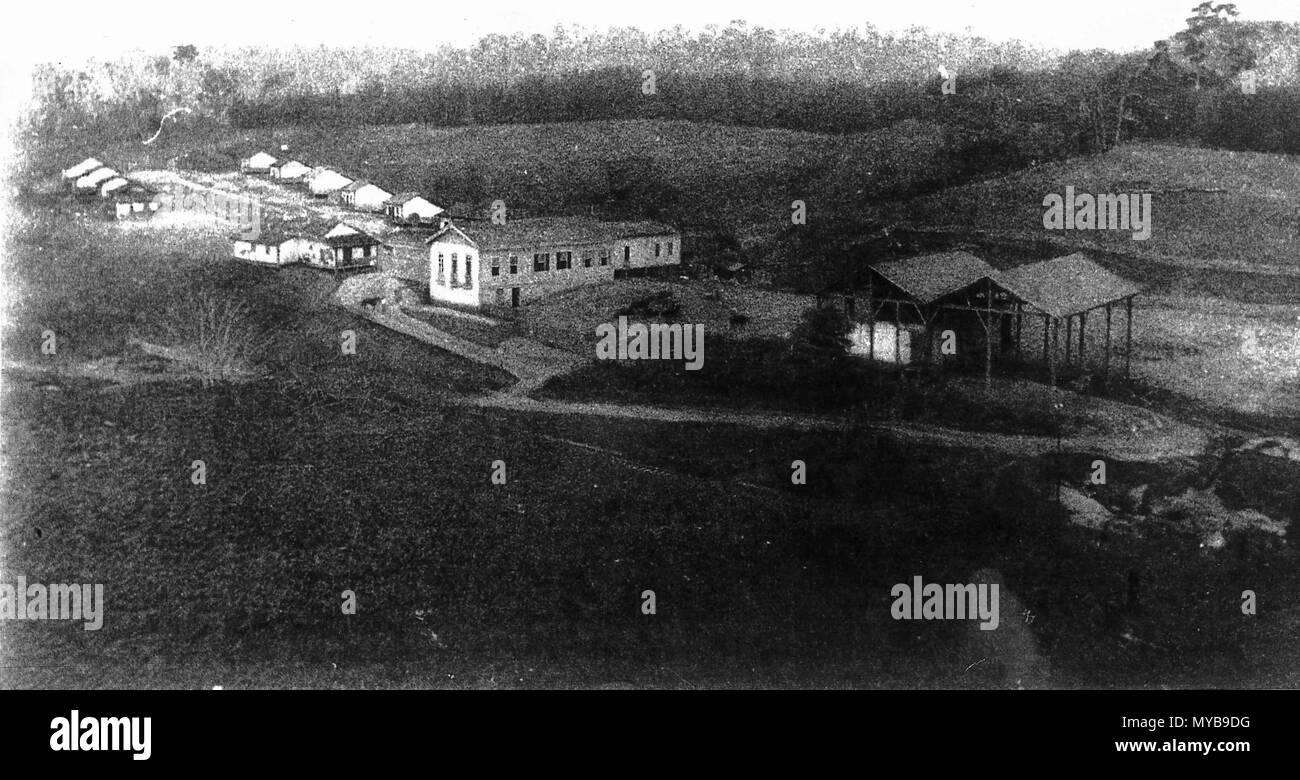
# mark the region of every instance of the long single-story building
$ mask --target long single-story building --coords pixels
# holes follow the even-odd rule
[[[71,167],[64,169],[61,173],[62,178],[66,181],[72,182],[99,168],[104,167],[103,163],[93,157],[88,157],[80,163]]]
[[[449,223],[429,239],[429,290],[431,299],[472,306],[489,305],[517,307],[556,292],[613,279],[619,271],[680,264],[680,232],[668,225],[650,222],[603,222],[587,218],[564,217],[508,220],[505,224],[477,223],[459,226]]]
[[[119,175],[118,171],[108,167],[100,167],[80,177],[75,180],[75,187],[78,194],[95,194],[103,183]]]
[[[332,225],[326,222],[284,220],[260,226],[257,237],[234,236],[232,240],[232,254],[235,258],[261,264],[281,266],[299,263],[332,271],[365,269],[377,265],[384,242],[342,221]]]

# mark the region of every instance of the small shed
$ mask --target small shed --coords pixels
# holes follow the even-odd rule
[[[445,211],[415,192],[405,192],[392,196],[383,203],[384,212],[391,221],[409,223],[433,220]]]
[[[257,173],[264,174],[269,173],[271,166],[278,161],[276,157],[264,151],[258,151],[240,161],[241,171],[248,173]]]
[[[373,211],[382,211],[387,200],[393,197],[392,193],[366,180],[357,180],[338,191],[342,202],[355,208]]]
[[[341,189],[352,183],[352,179],[329,168],[324,168],[314,174],[309,183],[309,188],[312,194],[322,197]]]
[[[140,182],[128,180],[127,184],[115,189],[104,196],[109,215],[116,220],[150,218],[159,208],[159,199],[157,190]]]
[[[268,170],[268,174],[270,178],[283,181],[300,181],[307,177],[312,171],[309,167],[297,160],[283,160],[273,163]]]

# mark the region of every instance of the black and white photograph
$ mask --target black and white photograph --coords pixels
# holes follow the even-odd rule
[[[1280,0],[1049,3],[945,0],[904,3],[634,3],[350,4],[289,1],[27,5],[11,9],[0,91],[4,119],[0,504],[0,688],[78,691],[274,689],[1052,691],[1296,689],[1300,680],[1300,231],[1300,5]],[[83,711],[50,725],[50,750],[108,750],[108,730]],[[1134,713],[1130,739],[1143,740],[1152,718],[1235,713]],[[149,757],[133,723],[117,748]]]

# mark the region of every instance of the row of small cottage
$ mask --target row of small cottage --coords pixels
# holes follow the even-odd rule
[[[263,174],[274,180],[305,185],[311,194],[363,210],[385,214],[390,220],[401,223],[422,224],[436,220],[444,210],[416,192],[392,192],[365,179],[350,177],[330,167],[311,167],[295,159],[279,159],[263,150],[241,159],[241,171],[251,174]]]
[[[361,210],[384,211],[390,220],[405,225],[435,226],[435,231],[398,230],[380,238],[347,221],[326,221],[314,218],[262,220],[255,233],[232,236],[232,255],[240,260],[274,266],[302,264],[334,271],[376,268],[428,291],[431,300],[470,306],[519,306],[560,291],[680,264],[681,238],[675,227],[651,222],[606,222],[580,217],[514,219],[502,224],[469,219],[454,225],[441,209],[413,191],[394,195],[367,181],[349,178],[329,168],[312,169],[295,160],[280,160],[262,151],[241,160],[241,171],[278,180],[304,182],[311,192]],[[117,216],[148,215],[158,208],[157,191],[126,179],[92,157],[62,173],[78,193],[98,193],[115,204]]]
[[[126,177],[116,169],[105,164],[92,156],[61,172],[62,178],[77,198],[83,201],[98,201],[104,204],[105,212],[117,219],[151,216],[159,207],[156,190],[142,183]]]
[[[413,192],[393,194],[366,179],[353,179],[331,168],[311,168],[296,160],[280,160],[262,151],[241,160],[241,171],[304,184],[312,194],[362,210],[384,212],[391,222],[439,226],[432,236],[400,230],[381,239],[345,222],[331,226],[306,222],[272,226],[255,239],[235,238],[235,256],[241,259],[279,265],[299,262],[333,270],[373,267],[426,289],[431,300],[470,306],[519,306],[560,291],[680,263],[680,233],[671,226],[649,222],[605,222],[579,217],[515,219],[499,224],[467,219],[454,225],[441,208]]]

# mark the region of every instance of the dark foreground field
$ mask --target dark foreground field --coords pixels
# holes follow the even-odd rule
[[[924,451],[861,434],[755,434],[734,430],[487,415],[401,394],[362,406],[272,380],[210,389],[169,385],[105,393],[75,382],[53,391],[5,376],[7,486],[2,569],[33,581],[104,583],[108,615],[97,633],[61,622],[9,623],[3,651],[7,686],[536,686],[559,685],[923,686],[1288,685],[1294,683],[1296,560],[1290,547],[1260,535],[1234,536],[1226,548],[1208,551],[1178,529],[1152,529],[1140,540],[1081,529],[1062,520],[1053,502],[1049,463],[1006,463],[974,451]],[[918,575],[936,582],[967,582],[981,570],[1003,585],[1000,629],[981,633],[971,622],[896,622],[889,617],[889,587]],[[1125,479],[1175,487],[1199,479],[1197,463],[1175,467],[1132,466]],[[1239,593],[1248,586],[1261,594],[1259,616],[1242,616]],[[789,461],[807,460],[809,485],[789,485]],[[642,615],[640,593],[655,590],[658,614]],[[491,463],[506,461],[508,484],[491,484]],[[207,485],[190,483],[195,458],[207,463]],[[343,590],[357,593],[357,615],[341,613]],[[430,352],[429,365],[459,369]]]

